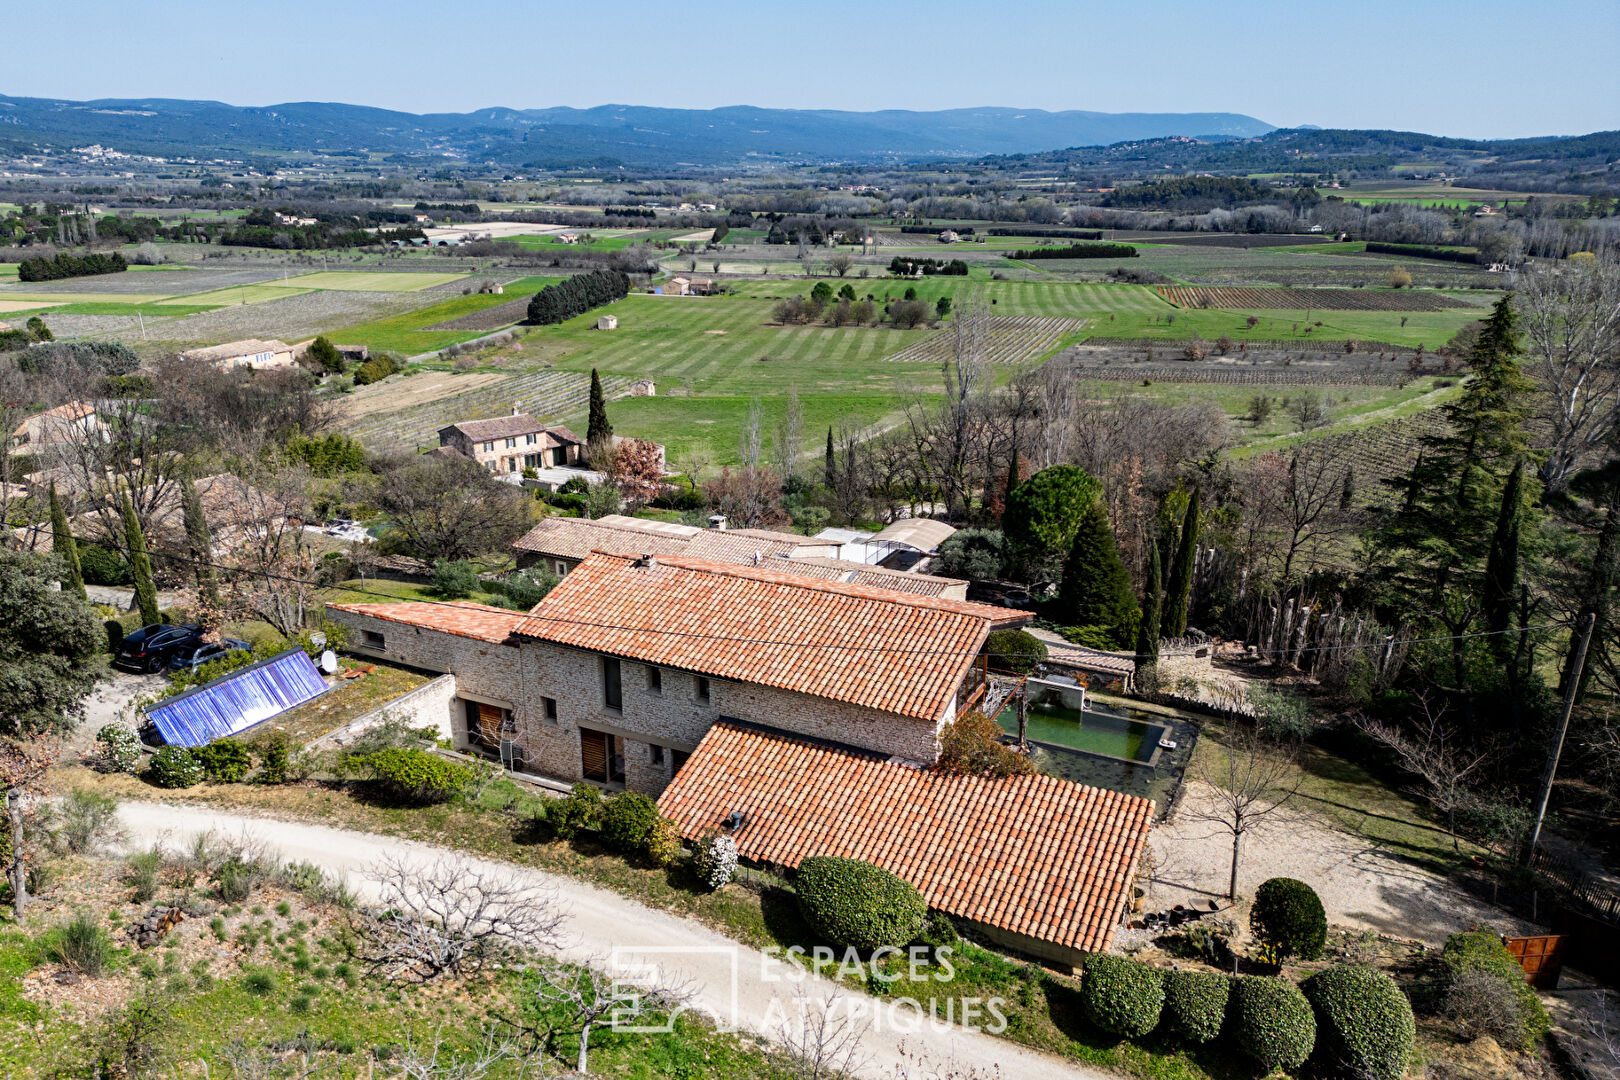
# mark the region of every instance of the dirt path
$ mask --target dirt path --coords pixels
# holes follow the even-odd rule
[[[949,1064],[964,1076],[991,1076],[1011,1080],[1071,1077],[1104,1080],[1104,1075],[989,1035],[953,1027],[937,1029],[902,1004],[903,983],[891,999],[878,999],[814,977],[795,982],[802,970],[734,942],[711,929],[573,879],[505,864],[468,860],[554,890],[568,917],[569,944],[562,950],[563,958],[602,967],[614,953],[626,964],[655,963],[673,977],[689,980],[698,991],[694,1007],[718,1020],[776,1041],[781,1038],[780,1017],[797,1014],[801,1001],[816,1005],[828,1001],[870,1022],[861,1041],[868,1060],[858,1075],[891,1077],[901,1067],[914,1067],[918,1050],[936,1065]],[[159,803],[125,802],[119,809],[120,824],[131,848],[160,843],[179,848],[207,830],[228,836],[250,835],[268,843],[287,861],[308,861],[343,879],[364,900],[376,898],[375,888],[365,869],[384,856],[425,864],[446,856],[465,858],[450,850],[382,836]],[[928,1009],[929,987],[921,984],[913,995]],[[943,1016],[947,1000],[939,998],[936,1006]]]
[[[1240,896],[1251,896],[1262,880],[1281,875],[1307,881],[1318,891],[1332,923],[1440,945],[1449,934],[1485,922],[1511,933],[1533,932],[1530,925],[1476,899],[1446,879],[1415,866],[1367,838],[1337,829],[1304,810],[1286,807],[1262,829],[1245,835],[1238,882]],[[1231,836],[1217,825],[1193,819],[1199,807],[1208,803],[1209,788],[1190,779],[1183,801],[1172,821],[1151,831],[1149,845],[1159,861],[1148,894],[1148,910],[1162,910],[1178,903],[1202,907],[1211,898],[1224,896],[1230,870]]]

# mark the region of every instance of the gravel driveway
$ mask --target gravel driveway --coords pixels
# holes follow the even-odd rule
[[[1484,922],[1511,933],[1534,932],[1534,927],[1471,896],[1446,879],[1415,866],[1372,841],[1334,828],[1306,811],[1289,806],[1270,817],[1259,830],[1245,834],[1238,883],[1239,896],[1251,896],[1261,881],[1278,876],[1295,877],[1314,886],[1332,923],[1440,945],[1448,934]],[[1224,896],[1230,871],[1231,835],[1213,823],[1192,820],[1199,806],[1208,804],[1210,788],[1196,780],[1188,780],[1184,800],[1172,821],[1151,831],[1148,844],[1159,861],[1148,894],[1148,910],[1162,910],[1178,903],[1203,907],[1209,899]]]
[[[856,1075],[876,1077],[913,1074],[919,1051],[945,1075],[1003,1080],[1108,1079],[1106,1075],[989,1035],[952,1027],[934,1029],[894,999],[880,999],[816,978],[793,981],[803,971],[735,942],[695,922],[644,907],[634,901],[576,880],[521,867],[469,859],[472,863],[554,891],[568,916],[566,928],[571,941],[561,952],[564,959],[600,966],[616,948],[628,963],[654,963],[674,978],[688,980],[697,990],[695,1008],[773,1041],[781,1040],[780,1017],[803,1001],[819,1004],[830,1001],[871,1021],[861,1040],[868,1062]],[[362,900],[375,900],[377,891],[364,870],[384,856],[424,865],[443,857],[466,858],[449,850],[383,836],[225,813],[206,808],[130,801],[119,806],[120,826],[132,850],[160,842],[184,850],[191,838],[208,831],[230,837],[248,835],[266,842],[285,860],[311,862],[347,882]],[[914,993],[927,1008],[927,986]],[[942,1016],[947,1005],[942,998],[936,1006]]]

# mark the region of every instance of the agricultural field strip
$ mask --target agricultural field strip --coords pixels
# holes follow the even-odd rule
[[[1268,309],[1371,311],[1433,311],[1470,306],[1447,295],[1431,292],[1410,292],[1390,290],[1304,289],[1271,289],[1238,287],[1158,286],[1158,292],[1167,301],[1183,309],[1256,310]]]
[[[519,375],[389,413],[372,414],[345,422],[342,426],[353,437],[373,443],[395,441],[416,445],[437,444],[437,429],[453,422],[503,415],[515,406],[542,419],[554,419],[584,411],[589,399],[589,377],[577,372],[545,371]],[[610,399],[626,391],[633,380],[626,376],[607,376],[602,379],[603,391]],[[426,373],[411,378],[431,378]]]
[[[1375,386],[1403,387],[1417,377],[1407,372],[1381,372],[1374,370],[1338,370],[1334,371],[1231,368],[1205,368],[1191,363],[1173,364],[1132,363],[1114,365],[1076,364],[1072,370],[1074,379],[1084,381],[1131,382],[1142,380],[1196,384],[1253,385]]]
[[[301,275],[288,279],[289,285],[309,289],[372,292],[413,292],[457,282],[471,275],[458,272],[417,272],[320,271]]]
[[[1065,338],[1078,333],[1086,326],[1086,320],[1073,318],[1024,316],[990,316],[983,342],[984,358],[992,363],[1017,364],[1043,357],[1061,344]],[[944,330],[888,356],[891,362],[944,362],[952,356],[956,336],[953,331]]]

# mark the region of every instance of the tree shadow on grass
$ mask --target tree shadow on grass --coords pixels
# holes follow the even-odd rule
[[[766,930],[774,940],[786,948],[796,945],[808,950],[820,943],[818,937],[805,921],[800,912],[796,895],[788,888],[772,887],[764,890],[760,895],[761,910]]]

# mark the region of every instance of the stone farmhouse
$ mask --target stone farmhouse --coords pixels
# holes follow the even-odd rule
[[[46,449],[104,431],[106,425],[100,420],[95,405],[81,401],[71,401],[23,420],[9,435],[9,447],[16,451],[37,454]]]
[[[522,469],[584,465],[586,450],[584,441],[566,427],[544,424],[514,407],[511,416],[482,420],[461,421],[438,430],[440,447],[464,454],[498,474],[521,473]]]
[[[810,854],[841,854],[876,862],[914,881],[935,907],[974,924],[997,940],[1060,965],[1076,965],[1085,951],[1105,948],[1121,915],[1152,814],[1152,802],[1040,775],[996,780],[934,772],[940,727],[970,710],[998,713],[1022,681],[992,673],[983,650],[991,630],[1027,623],[1027,612],[782,571],[783,558],[756,567],[682,555],[627,555],[591,553],[527,614],[469,603],[333,604],[327,613],[349,630],[351,652],[444,674],[398,705],[412,723],[434,723],[465,751],[497,759],[542,783],[584,783],[652,794],[689,840],[720,826],[732,832],[745,859],[785,870]]]
[[[296,365],[295,348],[278,340],[244,339],[215,346],[188,350],[180,353],[182,359],[207,362],[224,371],[246,367],[256,370],[290,368]]]

